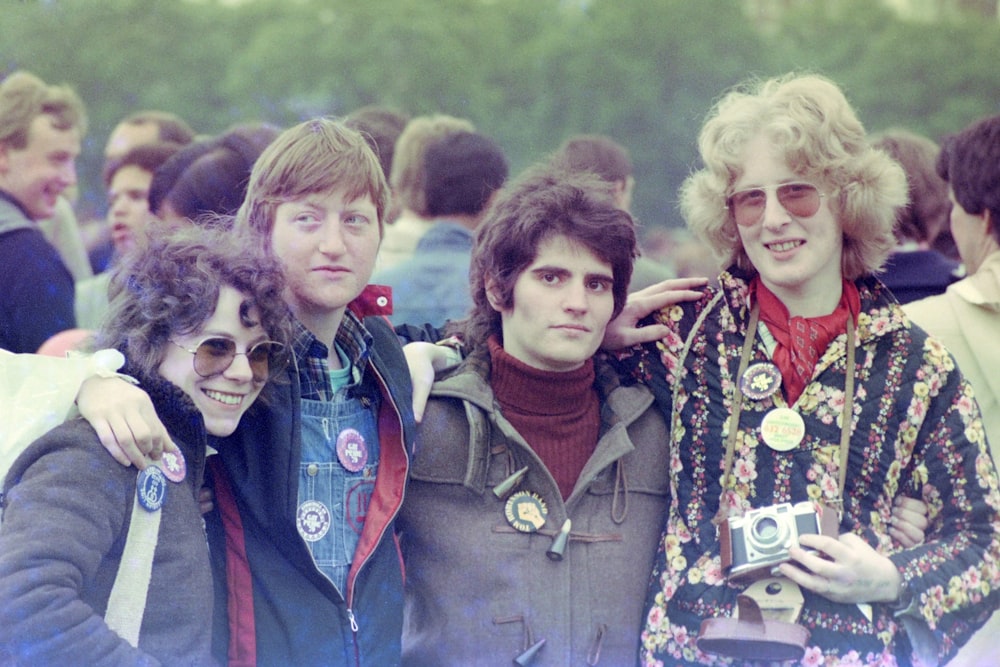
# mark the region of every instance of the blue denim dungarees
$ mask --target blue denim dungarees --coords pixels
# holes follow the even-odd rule
[[[297,529],[309,548],[316,565],[346,597],[346,580],[361,532],[376,479],[379,457],[377,422],[378,395],[359,395],[357,376],[348,383],[346,375],[339,383],[334,372],[335,394],[331,401],[301,400],[302,442],[298,497]],[[342,445],[342,454],[338,457],[338,440]]]

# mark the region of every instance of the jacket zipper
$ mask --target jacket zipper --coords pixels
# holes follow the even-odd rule
[[[374,363],[370,363],[370,368],[378,380],[382,393],[391,405],[398,423],[399,429],[400,446],[402,447],[404,458],[409,462],[409,455],[406,448],[403,424],[398,405],[381,373],[377,369]],[[346,610],[350,623],[354,645],[355,659],[356,664],[360,667],[361,663],[359,640],[358,642],[359,628],[352,606],[356,580],[352,579],[348,582],[347,593],[345,600],[347,605]],[[399,507],[396,510],[386,523],[375,543],[376,547],[384,537],[387,529],[399,512]],[[370,552],[364,559],[358,567],[358,576],[375,552]],[[402,501],[405,496],[405,479],[404,481],[404,490],[400,500],[399,506],[403,505]]]
[[[361,663],[360,657],[359,636],[359,628],[352,608],[349,605],[346,610],[350,623],[354,648],[355,660],[355,664],[360,667]]]

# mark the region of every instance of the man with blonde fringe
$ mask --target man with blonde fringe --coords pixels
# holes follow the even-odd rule
[[[86,117],[83,103],[74,91],[65,86],[51,86],[29,73],[19,70],[0,83],[0,347],[16,353],[35,352],[51,335],[75,327],[73,278],[57,251],[45,238],[37,222],[53,217],[60,194],[76,183],[75,161],[80,152],[81,140],[86,128]]]

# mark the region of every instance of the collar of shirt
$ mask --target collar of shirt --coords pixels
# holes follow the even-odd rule
[[[296,363],[302,399],[326,401],[332,400],[334,392],[330,381],[328,358],[330,349],[302,324],[295,320],[292,341],[292,346]],[[359,319],[347,310],[336,337],[336,342],[351,360],[354,382],[360,381],[369,355],[371,337]]]

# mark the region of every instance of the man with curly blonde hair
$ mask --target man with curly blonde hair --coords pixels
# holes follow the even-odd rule
[[[997,477],[972,391],[943,346],[909,323],[897,302],[874,276],[894,245],[893,226],[898,208],[906,203],[906,179],[899,165],[867,142],[864,130],[839,87],[824,77],[789,75],[739,88],[722,98],[704,125],[698,141],[704,167],[690,176],[681,190],[681,205],[689,227],[709,243],[727,268],[701,300],[655,313],[657,343],[624,355],[623,370],[649,385],[672,426],[670,474],[671,503],[648,594],[640,662],[649,665],[716,665],[758,660],[801,660],[805,664],[908,665],[946,662],[999,603],[1000,505]],[[927,540],[915,544],[893,527],[894,512],[907,494],[923,499],[928,508]]]

